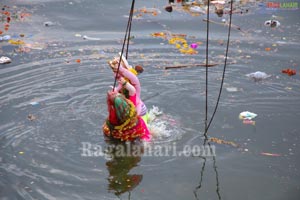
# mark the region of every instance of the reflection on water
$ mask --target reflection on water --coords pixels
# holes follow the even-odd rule
[[[203,179],[205,172],[206,163],[208,158],[204,157],[198,157],[203,160],[203,162],[200,173],[200,178],[199,185],[195,188],[193,192],[195,197],[197,200],[201,199],[198,195],[198,191],[200,194],[203,182]],[[218,199],[221,200],[221,194],[220,189],[221,187],[219,179],[219,175],[216,161],[216,157],[215,155],[212,157],[213,161],[213,166],[212,166],[214,170],[215,174],[216,183],[216,189],[215,189]],[[204,146],[208,145],[211,153],[213,152],[211,146],[210,142],[205,138],[204,137],[204,141],[203,146]]]
[[[143,178],[143,174],[131,174],[130,172],[133,168],[137,167],[141,159],[141,154],[135,154],[133,150],[135,149],[135,144],[127,145],[127,143],[123,143],[115,141],[108,141],[107,139],[107,144],[109,144],[109,153],[107,156],[111,158],[106,162],[106,166],[109,173],[109,175],[107,179],[109,183],[108,184],[108,190],[112,192],[117,196],[119,196],[124,193],[128,192],[129,196],[131,191],[140,184]],[[124,155],[120,155],[120,147],[128,154]],[[143,147],[139,145],[139,149]]]

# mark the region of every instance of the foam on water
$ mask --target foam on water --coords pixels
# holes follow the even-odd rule
[[[183,130],[181,130],[179,123],[175,118],[167,114],[163,113],[158,107],[153,105],[153,106],[149,111],[149,118],[148,127],[151,133],[152,137],[152,142],[154,143],[169,142],[174,141],[180,138],[183,133]]]

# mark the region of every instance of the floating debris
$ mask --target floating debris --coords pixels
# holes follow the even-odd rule
[[[156,33],[152,33],[151,36],[156,37],[166,38],[167,36],[167,34],[163,32],[154,32]]]
[[[283,68],[282,73],[289,74],[287,75],[291,76],[296,74],[296,70],[295,70],[288,68],[289,69],[284,69]]]
[[[254,119],[257,115],[257,114],[247,111],[243,111],[245,112],[241,112],[239,116],[239,119],[243,120],[243,124],[252,125],[254,126],[256,123],[254,120],[251,119]]]
[[[264,72],[258,71],[256,72],[247,74],[246,76],[252,78],[253,80],[258,81],[271,77],[272,76],[267,74]]]
[[[247,111],[244,111],[240,113],[239,116],[240,119],[246,119],[250,120],[254,119],[257,115],[257,114]]]
[[[198,45],[197,43],[193,43],[189,46],[193,49],[195,49],[199,46]]]
[[[31,114],[30,113],[27,117],[28,120],[33,121],[37,119],[36,116],[35,116]]]
[[[181,53],[185,54],[189,54],[191,55],[196,54],[199,52],[194,49],[197,48],[199,44],[203,44],[200,42],[194,43],[190,45],[188,43],[186,39],[187,35],[185,34],[176,34],[161,32],[155,32],[150,35],[154,37],[159,37],[164,39],[168,39],[169,44],[175,45],[175,46]],[[163,44],[162,42],[161,44]]]
[[[26,43],[24,41],[20,40],[13,40],[11,39],[7,41],[9,42],[9,43],[13,45],[23,45]]]
[[[173,11],[173,7],[170,5],[169,5],[165,7],[165,10],[168,12],[172,12]]]
[[[156,8],[147,8],[145,7],[140,9],[139,8],[138,12],[146,14],[150,14],[154,16],[156,16],[162,12],[158,9]]]
[[[264,25],[272,28],[279,27],[280,26],[280,22],[276,20],[269,20],[265,21]]]
[[[225,1],[223,0],[214,0],[210,2],[213,4],[225,4]]]
[[[144,15],[147,14],[151,14],[152,16],[156,16],[162,12],[159,9],[155,8],[148,8],[144,7],[136,10],[133,11],[136,13],[138,13],[133,17],[136,18],[140,18]]]
[[[271,48],[270,47],[266,47],[265,50],[266,51],[271,51]]]
[[[203,63],[199,64],[182,64],[171,66],[167,66],[163,68],[166,69],[176,69],[181,68],[196,67],[213,67],[215,66],[225,64],[223,63],[210,63],[206,65],[206,63]],[[236,62],[228,62],[227,64],[229,65],[230,64],[236,64]]]
[[[212,20],[204,19],[202,20],[205,22],[207,22],[220,25],[225,26],[229,26],[229,23],[225,21],[225,23],[223,22],[217,22]],[[240,26],[239,26],[232,24],[231,23],[231,27],[237,30],[243,32],[241,33],[247,34],[247,32],[243,31]]]
[[[273,153],[262,152],[259,154],[267,156],[277,157],[281,156],[281,154]]]
[[[85,40],[97,40],[95,41],[100,40],[102,39],[98,38],[90,37],[85,35],[81,37]]]
[[[3,56],[1,57],[0,58],[0,64],[6,64],[11,63],[11,59],[7,57]]]
[[[194,6],[190,7],[190,9],[191,13],[192,12],[204,14],[206,13],[206,10],[205,9],[200,7],[201,6]]]
[[[48,27],[56,25],[56,23],[49,21],[45,22],[44,21],[44,26]]]
[[[229,92],[238,92],[239,91],[238,88],[234,87],[228,87],[225,89]]]
[[[39,102],[35,101],[31,102],[30,101],[30,105],[34,106],[39,105]]]
[[[11,36],[9,35],[3,35],[5,36],[0,36],[0,41],[7,41],[11,39]]]
[[[196,54],[199,52],[195,50],[188,45],[186,40],[182,37],[174,37],[170,39],[169,40],[169,44],[174,44],[179,51],[184,54],[188,54],[193,55],[191,54]]]
[[[231,141],[227,141],[213,137],[212,137],[208,139],[210,140],[208,141],[213,142],[219,144],[223,144],[232,146],[237,148],[241,146]]]

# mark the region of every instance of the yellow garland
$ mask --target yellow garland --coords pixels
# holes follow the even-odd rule
[[[186,40],[184,38],[180,37],[174,37],[169,40],[169,44],[175,44],[176,48],[179,49],[180,52],[186,54],[195,54],[199,53],[195,50],[189,47]],[[182,46],[180,44],[181,42]]]
[[[139,74],[138,73],[134,68],[130,68],[129,71],[133,73],[135,75]]]
[[[15,45],[23,45],[26,43],[24,41],[20,40],[12,40],[12,39],[8,41],[10,44]]]

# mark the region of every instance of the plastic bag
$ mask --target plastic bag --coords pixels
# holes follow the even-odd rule
[[[270,77],[272,76],[267,74],[264,72],[258,71],[256,72],[250,73],[246,75],[247,77],[251,78],[256,81],[259,81]]]
[[[250,120],[254,119],[257,115],[257,114],[247,111],[244,111],[240,113],[239,116],[240,119],[246,119]]]
[[[0,58],[0,64],[6,64],[11,63],[11,59],[7,57],[3,56],[1,57]]]

